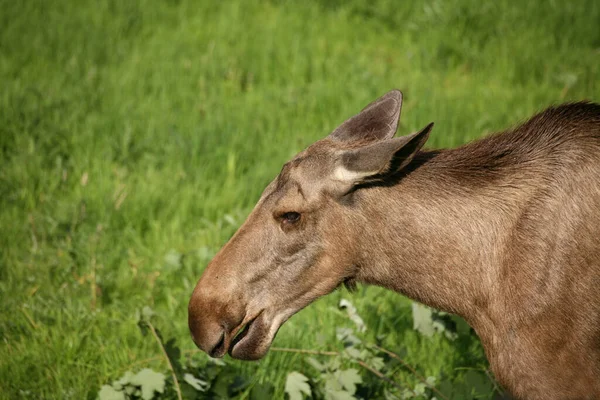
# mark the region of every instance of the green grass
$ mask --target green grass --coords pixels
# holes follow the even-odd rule
[[[163,335],[176,337],[185,349],[194,348],[187,331],[187,300],[204,266],[246,216],[263,189],[285,161],[390,88],[402,88],[405,98],[400,133],[409,133],[435,120],[430,147],[455,146],[492,131],[503,129],[550,104],[579,99],[600,100],[600,3],[596,1],[378,1],[264,2],[240,0],[226,2],[162,1],[0,1],[0,46],[0,394],[0,398],[93,398],[101,384],[117,377],[134,362],[161,354],[152,339],[141,335],[134,320],[136,310],[148,305],[156,310]],[[460,380],[464,369],[486,366],[482,351],[475,339],[451,342],[441,337],[425,338],[413,332],[409,300],[377,288],[362,288],[354,295],[340,290],[297,314],[281,330],[274,345],[318,349],[339,348],[334,328],[347,322],[332,309],[342,297],[351,298],[371,329],[368,335],[387,334],[385,345],[400,353],[424,375],[443,376],[449,383]],[[281,397],[287,372],[309,368],[299,354],[271,353],[257,364],[228,361],[255,377],[255,382],[271,381]],[[165,262],[165,257],[174,251],[185,255],[181,265]],[[164,370],[166,366],[154,361],[153,367]]]

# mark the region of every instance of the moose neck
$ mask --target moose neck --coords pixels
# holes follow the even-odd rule
[[[495,289],[503,250],[510,239],[511,228],[517,221],[519,204],[526,200],[528,190],[514,191],[517,182],[509,171],[487,170],[460,162],[460,149],[421,153],[409,172],[395,184],[370,187],[357,192],[362,214],[371,228],[367,232],[358,228],[359,270],[356,280],[389,288],[428,305],[461,315],[470,322],[484,315]]]

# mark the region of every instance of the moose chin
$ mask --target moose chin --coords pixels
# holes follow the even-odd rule
[[[214,358],[228,353],[236,359],[255,360],[265,356],[280,326],[295,313],[348,280],[382,286],[433,307],[462,316],[478,333],[496,378],[514,397],[532,399],[600,399],[600,105],[583,102],[550,107],[517,127],[453,149],[422,150],[434,124],[407,136],[395,137],[402,105],[402,93],[393,89],[286,163],[277,177],[267,186],[251,214],[205,269],[189,301],[189,327],[195,344]]]

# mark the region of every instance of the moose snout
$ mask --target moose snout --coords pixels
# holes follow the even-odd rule
[[[188,308],[188,323],[191,335],[196,345],[212,357],[218,358],[223,356],[227,349],[225,341],[225,330],[218,321],[211,320],[206,316],[202,317],[202,313],[196,312],[197,307],[194,307],[190,301],[190,305]]]
[[[212,357],[218,358],[223,356],[228,350],[231,343],[232,337],[244,318],[244,308],[231,301],[224,301],[215,295],[214,291],[210,291],[210,294],[205,291],[203,286],[199,283],[191,297],[188,307],[188,324],[191,335],[196,345]]]

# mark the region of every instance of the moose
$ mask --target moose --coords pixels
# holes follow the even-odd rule
[[[266,354],[280,326],[296,312],[342,285],[360,283],[383,286],[427,305],[463,317],[478,334],[496,379],[513,397],[529,399],[600,399],[600,105],[588,102],[569,103],[548,108],[515,128],[451,149],[422,150],[434,124],[407,136],[395,137],[404,95],[395,89],[370,104],[327,136],[293,157],[266,188],[246,221],[209,263],[194,290],[188,306],[189,326],[195,344],[214,358],[228,353],[236,359],[257,360]]]

